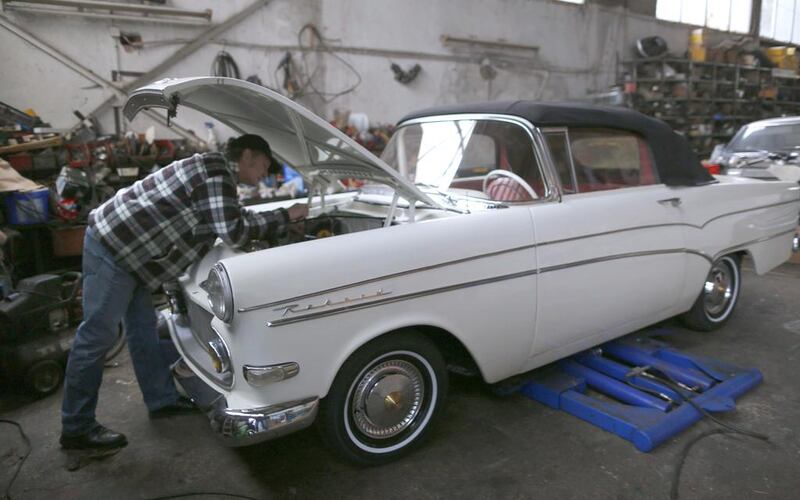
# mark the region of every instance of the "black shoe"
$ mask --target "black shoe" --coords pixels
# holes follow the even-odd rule
[[[173,416],[192,414],[197,412],[197,409],[190,399],[180,397],[176,402],[158,409],[149,412],[149,418],[154,419],[163,418]]]
[[[99,425],[87,433],[76,436],[66,436],[62,434],[60,438],[60,444],[63,449],[105,449],[120,448],[127,445],[127,438],[123,434],[115,432],[101,425]]]

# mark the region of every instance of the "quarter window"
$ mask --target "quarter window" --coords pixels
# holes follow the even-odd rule
[[[645,140],[634,133],[609,129],[578,129],[569,130],[570,149],[579,193],[653,184],[657,183],[656,173],[649,148]]]
[[[549,148],[551,159],[552,159],[561,183],[562,189],[565,194],[569,194],[576,193],[575,180],[572,174],[571,161],[570,161],[567,137],[565,132],[545,132],[544,136]]]

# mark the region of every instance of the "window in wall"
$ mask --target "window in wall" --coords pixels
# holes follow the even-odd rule
[[[762,0],[762,7],[760,28],[759,33],[761,37],[773,39],[780,42],[795,43],[800,44],[800,0]]]
[[[749,29],[752,6],[752,0],[657,0],[656,11],[656,18],[664,20],[702,26],[724,31],[747,33]]]
[[[580,4],[584,4],[585,2],[585,0],[558,0],[560,1],[569,3]]]

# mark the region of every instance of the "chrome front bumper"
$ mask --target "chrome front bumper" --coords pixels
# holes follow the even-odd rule
[[[230,446],[245,446],[269,440],[306,428],[312,424],[318,412],[319,398],[314,397],[257,408],[237,409],[228,408],[226,398],[197,375],[189,376],[180,372],[176,365],[173,369],[173,375],[176,382],[187,396],[209,416],[212,429]],[[188,327],[175,320],[177,315],[165,313],[163,315],[169,328],[171,337],[179,352],[185,359],[188,355],[195,363],[204,358],[198,353],[190,352],[194,346],[200,347],[193,337]],[[198,369],[208,372],[201,365]],[[203,375],[211,377],[209,373]]]
[[[305,428],[311,425],[316,418],[319,402],[318,397],[261,408],[242,410],[235,410],[227,408],[221,408],[213,410],[208,413],[212,428],[231,446],[245,446],[273,439]]]
[[[273,439],[305,428],[311,425],[315,419],[318,411],[319,398],[308,398],[259,408],[243,409],[229,409],[225,397],[214,390],[197,376],[188,377],[182,376],[173,369],[174,378],[185,394],[193,400],[206,414],[210,420],[212,429],[230,446],[246,446]]]

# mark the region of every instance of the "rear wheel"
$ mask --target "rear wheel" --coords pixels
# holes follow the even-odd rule
[[[408,452],[426,439],[436,419],[441,415],[447,391],[448,381],[445,363],[436,346],[424,336],[415,332],[401,332],[376,339],[356,351],[341,368],[321,406],[318,424],[324,440],[335,451],[346,459],[365,465],[375,465],[391,461]]]
[[[721,327],[727,322],[734,310],[739,298],[741,285],[740,260],[737,255],[727,255],[718,259],[713,263],[704,283],[703,288],[693,306],[688,312],[683,314],[681,318],[692,329],[702,331],[712,331]]]

